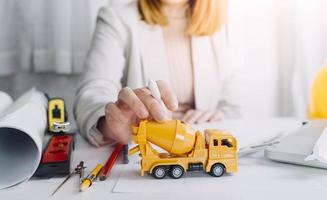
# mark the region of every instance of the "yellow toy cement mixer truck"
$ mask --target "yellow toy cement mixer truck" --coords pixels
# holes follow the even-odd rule
[[[141,159],[141,175],[143,176],[145,172],[148,172],[158,179],[163,179],[167,174],[171,177],[177,179],[182,177],[185,171],[200,171],[202,170],[209,173],[213,176],[218,177],[222,176],[225,172],[230,173],[237,172],[238,165],[237,162],[237,140],[229,133],[224,131],[212,130],[205,130],[204,135],[199,131],[195,131],[188,125],[178,120],[173,120],[162,123],[158,123],[153,121],[149,121],[143,120],[136,126],[132,126],[133,132],[133,140],[137,145],[129,151],[129,155],[139,152]],[[153,145],[156,145],[167,152],[161,153],[154,149]]]

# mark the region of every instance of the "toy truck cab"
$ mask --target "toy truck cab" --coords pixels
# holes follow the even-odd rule
[[[237,159],[238,161],[237,152],[237,140],[228,132],[210,129],[205,131],[206,142],[208,146],[208,161],[206,167],[206,171],[211,173],[211,175],[218,177],[223,175],[225,172],[230,173],[237,172]]]

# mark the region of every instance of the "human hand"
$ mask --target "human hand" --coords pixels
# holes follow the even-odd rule
[[[219,111],[198,110],[190,109],[192,110],[188,110],[182,118],[182,122],[183,121],[190,124],[198,123],[211,122],[223,120],[224,116],[223,112]]]
[[[155,99],[151,94],[151,91],[147,87],[139,88],[132,90],[131,88],[125,87],[119,93],[117,102],[110,102],[106,105],[105,112],[105,117],[99,120],[98,124],[98,128],[104,135],[105,139],[112,139],[116,141],[124,144],[128,143],[131,137],[131,125],[135,123],[141,119],[153,119],[159,122],[165,121],[167,117],[163,107],[161,106],[160,102]],[[166,82],[159,80],[161,81],[156,81],[163,101],[168,110],[175,111],[178,107],[178,101],[173,91]]]

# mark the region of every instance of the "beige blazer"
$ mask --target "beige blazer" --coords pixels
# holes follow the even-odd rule
[[[118,92],[121,88],[127,86],[134,88],[142,87],[146,86],[149,78],[156,80],[164,80],[169,81],[169,76],[161,26],[150,26],[140,19],[136,3],[133,2],[127,5],[112,7],[105,7],[100,10],[98,17],[92,45],[88,54],[86,64],[86,70],[81,84],[77,93],[74,109],[75,116],[80,132],[92,140],[90,133],[99,118],[104,115],[104,107],[110,101],[116,101]],[[227,117],[234,117],[238,115],[238,108],[236,92],[233,88],[233,70],[228,64],[228,53],[225,27],[211,37],[202,37],[192,36],[191,40],[194,77],[195,103],[196,109],[219,109],[226,113]]]

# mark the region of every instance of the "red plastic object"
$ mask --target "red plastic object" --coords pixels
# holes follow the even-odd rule
[[[41,163],[45,164],[46,163],[53,163],[64,162],[68,161],[70,156],[72,144],[73,142],[73,136],[71,135],[54,135],[49,142],[47,147],[43,154],[42,158]]]

